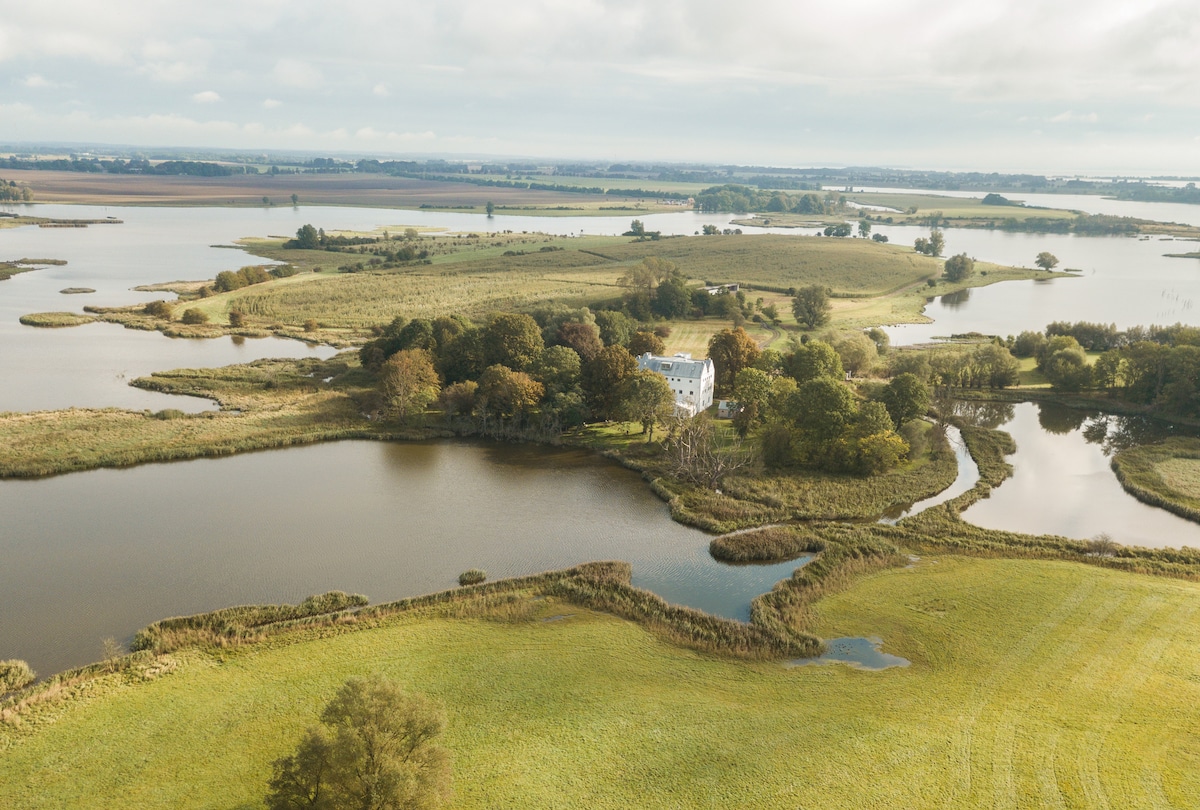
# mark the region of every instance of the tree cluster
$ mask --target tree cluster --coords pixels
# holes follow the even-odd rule
[[[823,194],[811,193],[791,195],[778,191],[770,191],[738,184],[726,184],[705,189],[695,196],[695,205],[698,210],[707,212],[756,213],[794,213],[806,215],[833,215],[845,211],[845,199],[830,191]]]
[[[930,233],[929,238],[921,237],[916,239],[914,243],[914,248],[916,252],[933,257],[937,257],[941,255],[945,245],[944,235],[942,231],[935,228]]]

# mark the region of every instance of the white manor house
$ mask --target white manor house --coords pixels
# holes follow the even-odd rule
[[[656,356],[648,352],[637,358],[639,369],[652,371],[665,377],[675,395],[675,407],[677,413],[693,417],[713,405],[713,398],[715,379],[715,370],[711,359],[693,360],[690,354],[679,354],[669,357]]]

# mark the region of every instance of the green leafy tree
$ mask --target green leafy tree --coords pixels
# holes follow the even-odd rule
[[[893,378],[883,390],[881,398],[894,425],[898,429],[907,421],[922,416],[928,408],[930,400],[929,388],[913,373],[903,373]]]
[[[320,248],[320,243],[318,231],[310,224],[305,224],[298,229],[295,241],[295,247],[300,249],[311,250],[316,250]],[[293,204],[297,203],[294,199]]]
[[[715,373],[715,389],[718,394],[726,394],[732,391],[736,375],[743,369],[753,366],[762,352],[758,345],[742,327],[733,329],[725,329],[713,336],[708,343],[708,356],[713,361]]]
[[[495,206],[491,200],[486,203],[486,213],[487,217],[491,218],[494,214]]]
[[[545,386],[548,396],[572,390],[580,383],[582,366],[579,354],[573,349],[567,346],[558,345],[547,347],[532,368],[531,375]]]
[[[660,283],[654,293],[652,304],[652,310],[654,314],[667,319],[681,318],[690,312],[692,297],[685,276],[677,272],[673,272],[670,277]]]
[[[658,422],[665,422],[673,413],[675,400],[674,395],[666,378],[659,374],[648,370],[639,370],[626,377],[622,383],[618,409],[625,420],[639,422],[642,426],[642,433],[647,436],[647,442],[653,442],[654,425]]]
[[[864,219],[858,223],[858,233],[861,238],[870,238],[872,227],[871,223]]]
[[[822,377],[840,380],[844,378],[845,373],[840,356],[831,345],[823,341],[812,340],[798,347],[787,359],[785,366],[786,373],[800,384]]]
[[[944,264],[944,275],[947,280],[951,282],[958,282],[967,278],[973,274],[975,261],[964,253],[950,257]]]
[[[529,315],[518,313],[497,313],[492,315],[484,330],[483,343],[487,365],[502,365],[514,370],[523,371],[534,363],[544,349],[544,343],[540,329],[536,321]]]
[[[624,312],[607,310],[595,313],[595,319],[602,340],[605,345],[626,345],[636,330],[636,323]]]
[[[842,362],[844,369],[854,375],[869,371],[877,359],[877,348],[873,340],[862,332],[850,332],[839,337],[833,345]]]
[[[591,362],[584,364],[582,378],[583,387],[592,408],[602,418],[611,419],[616,417],[620,398],[619,394],[623,380],[637,371],[637,362],[623,346],[606,346]]]
[[[812,284],[799,289],[793,300],[792,311],[798,322],[803,324],[809,329],[815,329],[826,324],[829,320],[831,307],[827,288],[818,284]]]
[[[1042,269],[1050,271],[1060,263],[1058,259],[1054,254],[1044,251],[1037,254],[1035,264]]]
[[[420,695],[407,695],[395,684],[378,675],[367,678],[352,678],[345,683],[320,715],[323,726],[308,729],[294,754],[275,760],[266,800],[268,810],[289,810],[306,807],[322,810],[401,810],[415,808],[432,810],[450,800],[450,754],[436,742],[446,726],[442,710]]]

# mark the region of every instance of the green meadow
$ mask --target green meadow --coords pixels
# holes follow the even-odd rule
[[[636,624],[545,598],[518,619],[490,620],[403,613],[369,629],[312,630],[225,651],[184,650],[141,667],[70,687],[71,698],[30,706],[18,724],[0,725],[0,805],[13,808],[260,807],[272,760],[286,752],[346,677],[378,672],[443,702],[450,722],[443,743],[454,753],[454,807],[1103,807],[1192,807],[1200,791],[1200,632],[1200,585],[1059,561],[977,559],[938,555],[868,576],[816,604],[816,627],[823,636],[878,635],[885,651],[912,661],[908,667],[869,672],[838,664],[785,667],[782,663],[731,661],[662,642]]]

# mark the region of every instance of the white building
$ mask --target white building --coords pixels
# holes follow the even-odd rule
[[[647,352],[637,358],[639,370],[651,370],[665,377],[675,395],[675,405],[677,413],[694,416],[712,406],[715,381],[715,370],[711,359],[693,360],[690,354],[677,354],[672,357],[661,357]]]

